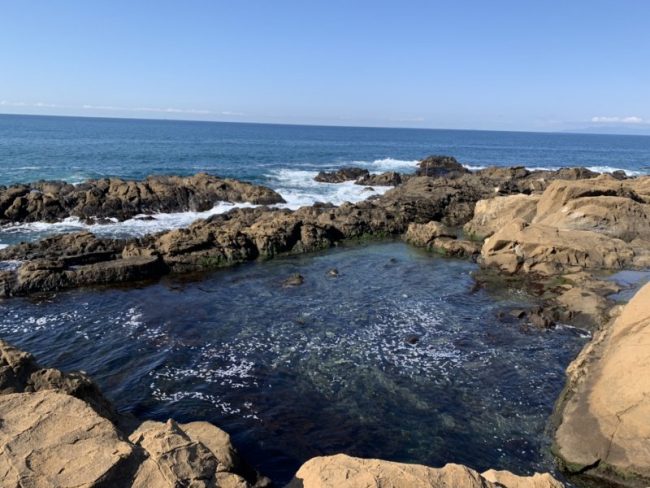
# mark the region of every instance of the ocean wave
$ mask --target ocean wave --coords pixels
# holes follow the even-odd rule
[[[112,222],[99,224],[90,224],[83,222],[78,217],[69,217],[59,222],[52,223],[40,222],[34,222],[8,225],[2,228],[0,232],[9,234],[18,233],[51,234],[58,234],[79,231],[90,231],[96,235],[106,237],[129,236],[140,236],[161,231],[177,228],[186,227],[196,220],[208,218],[213,215],[224,213],[234,208],[256,207],[255,205],[246,203],[237,203],[219,202],[210,210],[199,212],[160,213],[151,215],[141,215],[121,222],[111,218]],[[0,248],[8,246],[6,244],[0,244]]]
[[[313,180],[319,172],[315,171],[288,169],[279,169],[267,174],[273,188],[288,202],[277,206],[292,209],[296,209],[302,206],[312,205],[317,202],[330,203],[337,205],[347,202],[354,203],[364,200],[373,195],[382,195],[392,187],[378,186],[366,187],[362,185],[358,185],[351,181],[340,183],[324,183]]]
[[[354,161],[349,164],[349,166],[361,166],[366,168],[372,172],[387,172],[391,171],[400,172],[414,172],[420,161],[418,160],[405,160],[386,157],[388,158],[378,159],[371,161]]]

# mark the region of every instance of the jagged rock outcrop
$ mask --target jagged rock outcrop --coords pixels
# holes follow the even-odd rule
[[[233,202],[245,202],[264,205],[285,203],[281,196],[270,188],[230,179],[224,179],[203,173],[187,177],[171,176],[151,176],[141,181],[106,178],[92,180],[76,185],[58,181],[43,181],[0,188],[0,225],[15,222],[56,222],[68,217],[78,217],[82,219],[102,219],[113,218],[121,221],[138,215],[166,212],[199,211],[210,210],[218,201]]]
[[[84,402],[70,395],[54,390],[45,390],[34,393],[17,393],[0,395],[0,484],[5,487],[28,487],[40,488],[65,487],[129,486],[130,466],[136,454],[132,445],[126,441],[110,421],[100,416]]]
[[[89,378],[81,373],[66,373],[50,368],[41,368],[32,356],[0,340],[0,486],[45,488],[72,487],[103,487],[172,488],[180,486],[238,488],[264,487],[270,485],[270,480],[262,476],[242,459],[233,446],[227,433],[205,421],[179,424],[170,419],[167,423],[146,421],[132,431],[137,419],[117,414],[114,408]]]
[[[488,266],[495,266],[507,273],[525,272],[546,275],[559,274],[587,269],[619,269],[625,267],[641,267],[650,264],[650,207],[648,193],[650,178],[646,177],[619,181],[609,176],[605,175],[588,180],[554,180],[540,197],[509,197],[492,202],[479,202],[480,210],[466,227],[479,233],[493,230],[484,225],[492,211],[497,212],[501,208],[509,223],[504,220],[494,234],[485,241],[482,250],[483,263]],[[536,206],[533,213],[532,203],[536,200]]]
[[[535,216],[537,211],[537,204],[541,195],[513,194],[515,195],[499,196],[492,198],[478,201],[475,206],[473,218],[463,226],[465,233],[473,238],[482,240],[492,235],[516,218],[524,221],[530,223]]]
[[[356,180],[355,184],[359,185],[368,186],[396,186],[400,184],[408,178],[396,172],[385,172],[380,174],[369,174],[361,177]]]
[[[468,174],[470,171],[457,161],[454,157],[437,155],[433,155],[424,159],[420,162],[416,171],[416,176],[443,177],[452,178]]]
[[[423,247],[449,256],[462,257],[473,257],[479,254],[481,246],[477,243],[461,239],[457,239],[456,233],[447,227],[440,223],[435,221],[431,221],[426,224],[411,223],[408,228],[404,236],[405,241],[417,247]]]
[[[448,464],[441,468],[432,468],[420,465],[399,463],[373,459],[363,459],[339,454],[331,456],[316,457],[304,463],[286,488],[494,488],[560,488],[564,486],[548,474],[536,474],[530,477],[517,476],[508,472],[490,470],[482,475],[467,467],[456,464]]]
[[[369,176],[369,170],[353,167],[345,167],[343,168],[329,172],[325,171],[321,171],[314,177],[314,181],[326,183],[341,183],[347,181],[352,181]]]
[[[650,393],[650,357],[647,346],[650,342],[650,284],[647,284],[634,296],[611,325],[602,328],[567,369],[567,386],[557,406],[558,426],[555,435],[554,451],[561,460],[567,470],[589,478],[611,481],[621,486],[647,486],[650,482]]]

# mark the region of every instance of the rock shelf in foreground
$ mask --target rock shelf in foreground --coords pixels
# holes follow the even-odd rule
[[[650,375],[650,284],[646,284],[633,298],[613,323],[599,331],[567,370],[567,386],[558,406],[558,419],[559,425],[555,434],[555,453],[561,459],[568,471],[578,473],[591,478],[615,482],[623,486],[647,486],[650,482]]]

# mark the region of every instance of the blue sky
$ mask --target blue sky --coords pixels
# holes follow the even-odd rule
[[[366,1],[362,0],[294,1],[275,0],[95,1],[3,1],[0,18],[0,113],[22,113],[349,125],[530,130],[563,130],[588,127],[619,127],[650,131],[650,0],[498,1]]]

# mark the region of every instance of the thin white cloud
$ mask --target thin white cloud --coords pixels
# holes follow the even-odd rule
[[[650,121],[637,116],[626,116],[622,117],[618,116],[595,116],[591,118],[591,122],[596,123],[602,123],[625,124],[645,124],[650,123]]]
[[[24,102],[18,102],[3,100],[0,101],[0,106],[15,107],[23,107],[46,108],[65,108],[65,106],[56,104],[41,102],[30,103]]]
[[[182,108],[168,107],[130,107],[106,105],[102,105],[84,104],[80,106],[64,105],[42,102],[30,102],[18,101],[0,100],[0,107],[25,108],[50,109],[56,108],[72,110],[122,112],[139,113],[173,114],[186,115],[221,116],[245,116],[244,113],[232,111],[213,111],[205,109]]]
[[[84,104],[81,108],[85,110],[112,111],[130,112],[151,113],[159,113],[182,114],[214,115],[216,113],[209,110],[199,109],[184,109],[168,107],[169,108],[145,107],[128,107],[114,106],[98,105]]]

